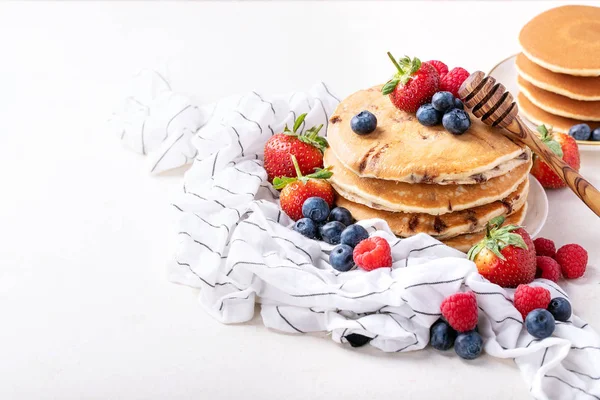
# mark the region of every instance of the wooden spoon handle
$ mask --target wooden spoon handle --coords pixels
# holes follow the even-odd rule
[[[600,193],[594,186],[560,158],[551,151],[538,137],[532,130],[528,128],[520,118],[516,116],[506,128],[511,133],[513,138],[522,142],[532,149],[535,154],[548,164],[571,189],[596,215],[600,216]]]

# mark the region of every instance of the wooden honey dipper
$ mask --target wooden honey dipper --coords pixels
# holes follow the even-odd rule
[[[600,192],[576,171],[555,154],[538,138],[537,134],[527,127],[518,114],[518,107],[512,96],[503,85],[499,83],[491,76],[486,76],[482,71],[477,71],[469,76],[460,87],[458,93],[465,106],[472,110],[473,114],[487,125],[504,128],[502,133],[513,140],[517,140],[526,145],[555,171],[559,176],[571,189],[596,215],[600,216]]]

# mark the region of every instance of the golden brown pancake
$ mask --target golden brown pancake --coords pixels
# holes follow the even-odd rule
[[[380,218],[387,221],[392,231],[398,236],[407,237],[420,233],[425,233],[440,239],[448,238],[467,233],[479,231],[484,228],[486,223],[493,218],[502,215],[508,215],[521,208],[526,201],[529,185],[528,178],[518,186],[517,190],[502,200],[470,209],[450,213],[438,216],[428,214],[392,212],[374,209],[367,205],[359,204],[356,198],[339,191],[335,205],[347,208],[357,220]]]
[[[485,229],[478,232],[461,235],[451,238],[441,240],[447,245],[463,252],[468,252],[470,248],[476,244],[485,237]],[[526,203],[519,209],[507,217],[503,225],[507,225],[511,224],[518,225],[522,224],[525,218],[527,210],[527,205]]]
[[[535,63],[551,71],[570,75],[583,76],[600,76],[600,7],[573,5],[554,8],[540,14],[527,23],[522,29],[519,36],[519,41],[526,56]]]
[[[574,125],[582,123],[587,123],[593,129],[600,126],[600,122],[595,122],[585,121],[559,116],[546,112],[529,101],[522,93],[518,93],[517,100],[520,112],[523,116],[536,125],[540,125],[544,124],[553,127],[556,132],[568,133],[569,129]]]
[[[574,76],[556,73],[546,69],[532,62],[522,53],[516,57],[516,66],[519,76],[539,88],[568,97],[573,99],[585,101],[596,101],[600,100],[600,77],[586,77]]]
[[[552,114],[569,118],[593,121],[600,121],[600,101],[582,101],[573,99],[557,94],[539,88],[519,76],[518,81],[519,90],[534,104],[540,108]]]
[[[424,213],[438,215],[459,211],[491,203],[504,198],[516,190],[520,183],[526,180],[531,166],[531,161],[517,167],[505,174],[480,184],[466,185],[436,185],[419,183],[411,184],[403,182],[376,179],[372,178],[361,178],[345,167],[335,156],[331,149],[327,149],[324,156],[324,165],[332,167],[333,175],[329,180],[338,192],[343,192],[347,198],[353,197],[356,202],[368,205],[373,208],[394,212],[417,213]]]
[[[456,136],[446,131],[442,126],[428,127],[421,125],[417,120],[415,115],[396,109],[387,96],[382,95],[379,86],[354,93],[340,103],[331,118],[328,130],[328,141],[338,160],[360,177],[364,177],[415,183],[462,184],[472,184],[480,182],[482,174],[488,179],[502,175],[520,163],[528,162],[517,158],[525,154],[524,146],[516,144],[504,136],[499,129],[489,127],[472,116],[472,126],[464,135]],[[378,126],[373,133],[366,135],[358,135],[351,130],[350,123],[351,118],[363,110],[368,110],[377,116]],[[509,168],[505,164],[512,162]]]

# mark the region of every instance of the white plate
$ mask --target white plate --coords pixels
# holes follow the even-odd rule
[[[516,100],[519,91],[517,83],[518,73],[515,64],[515,62],[517,55],[513,55],[497,64],[488,74],[492,76],[499,82],[503,84],[511,93]],[[580,150],[585,151],[600,151],[600,142],[584,141],[577,141]],[[535,130],[536,125],[527,120],[523,115],[521,115],[522,119],[531,127]]]
[[[527,211],[523,225],[526,229],[532,238],[537,236],[545,224],[548,214],[549,207],[548,205],[548,201],[545,190],[534,176],[530,174],[529,192],[527,202]]]

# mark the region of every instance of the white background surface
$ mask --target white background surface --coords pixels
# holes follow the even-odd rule
[[[517,37],[520,27],[535,14],[560,3],[530,2],[455,3],[297,3],[0,3],[0,300],[0,399],[150,399],[225,398],[276,399],[465,398],[528,399],[528,390],[512,361],[483,358],[466,364],[451,352],[445,355],[428,350],[407,354],[382,354],[370,349],[351,350],[323,337],[286,335],[267,331],[258,320],[239,326],[223,326],[202,312],[192,291],[166,281],[165,265],[175,245],[170,199],[180,189],[181,177],[175,173],[151,178],[146,172],[143,158],[122,150],[117,138],[105,133],[103,124],[121,95],[120,90],[139,67],[165,68],[173,87],[208,103],[230,93],[252,90],[280,93],[305,88],[322,79],[340,96],[385,80],[393,70],[384,51],[444,60],[450,65],[487,71],[497,62],[518,50]],[[578,314],[599,329],[600,250],[597,245],[600,220],[567,190],[550,193],[550,217],[542,234],[560,243],[577,242],[589,249],[591,269],[585,279],[566,284]],[[581,173],[600,186],[600,153],[584,153]]]

